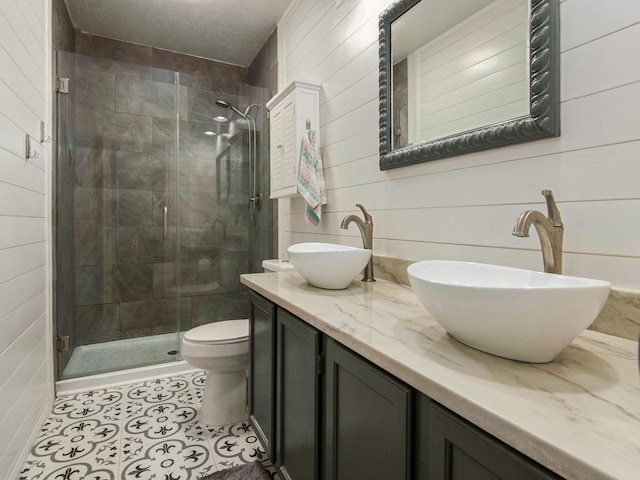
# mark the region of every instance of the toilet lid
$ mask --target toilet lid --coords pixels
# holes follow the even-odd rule
[[[185,333],[184,338],[191,342],[211,344],[222,343],[235,343],[246,340],[249,335],[249,321],[246,319],[228,320],[215,322],[197,327],[190,330]]]

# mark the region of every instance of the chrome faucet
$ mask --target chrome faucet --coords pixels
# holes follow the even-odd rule
[[[564,228],[559,211],[557,207],[551,190],[543,190],[542,193],[546,200],[548,213],[548,218],[538,211],[530,210],[523,212],[517,220],[514,226],[513,235],[519,237],[528,237],[530,228],[533,223],[539,236],[542,248],[544,271],[548,273],[562,274],[562,249]]]
[[[358,226],[363,240],[363,247],[366,249],[372,250],[373,235],[373,222],[371,216],[360,203],[355,205],[362,210],[364,217],[364,221],[356,215],[350,215],[344,218],[341,223],[340,228],[344,229],[348,229],[349,224],[353,222]],[[375,282],[373,271],[373,251],[368,263],[364,270],[364,275],[362,281],[367,282]]]

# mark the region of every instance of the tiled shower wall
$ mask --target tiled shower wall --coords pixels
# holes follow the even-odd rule
[[[263,137],[259,144],[260,149],[258,164],[258,189],[262,196],[262,205],[250,227],[251,263],[251,269],[255,272],[262,271],[261,263],[263,259],[277,258],[277,201],[269,201],[270,187],[270,172],[268,130],[269,123],[262,109],[257,117],[257,129]],[[275,29],[248,68],[248,80],[251,85],[262,87],[262,100],[255,98],[251,102],[260,103],[264,106],[277,90],[277,72],[278,68],[277,53],[277,32]]]
[[[249,244],[247,138],[242,132],[228,144],[219,137],[207,137],[202,132],[211,128],[213,116],[230,112],[215,106],[215,99],[222,98],[243,108],[249,103],[264,103],[271,95],[262,89],[246,86],[248,69],[88,35],[77,32],[75,64],[75,187],[75,225],[76,341],[77,345],[176,331],[175,279],[175,229],[170,228],[168,241],[162,240],[162,206],[169,205],[169,225],[175,226],[175,211],[180,214],[180,282],[183,293],[180,305],[181,330],[212,321],[247,316],[246,290],[239,284],[239,274],[252,270]],[[180,71],[180,155],[176,171],[175,148],[175,89],[173,73],[165,69]],[[264,106],[257,113],[259,136],[265,136]],[[174,187],[177,174],[180,182],[179,204],[176,208]],[[274,245],[269,236],[257,245]],[[271,207],[268,200],[262,209]]]

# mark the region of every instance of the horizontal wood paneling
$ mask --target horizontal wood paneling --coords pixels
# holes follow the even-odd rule
[[[637,127],[637,113],[640,108],[640,72],[633,49],[640,41],[640,2],[614,2],[605,9],[598,0],[567,0],[561,3],[561,137],[516,145],[383,172],[378,170],[377,17],[390,1],[360,1],[345,8],[335,8],[331,0],[300,0],[295,8],[295,25],[282,21],[278,32],[313,32],[307,35],[298,34],[299,44],[287,43],[284,58],[287,83],[299,77],[322,81],[320,135],[327,179],[329,201],[323,210],[321,226],[312,233],[303,221],[303,200],[293,199],[290,215],[284,207],[279,216],[290,242],[319,240],[359,245],[358,231],[342,231],[337,226],[346,214],[357,213],[355,203],[363,203],[374,216],[374,252],[407,259],[446,258],[480,261],[542,270],[542,260],[537,236],[522,240],[511,236],[513,224],[520,211],[533,208],[545,211],[541,189],[552,188],[566,226],[564,267],[567,274],[609,279],[616,285],[640,290],[640,223],[629,219],[640,218],[640,131]]]
[[[15,217],[3,216],[0,213],[0,231],[2,231],[2,235],[0,235],[0,249],[35,243],[40,242],[44,242],[46,237],[46,225],[42,218]]]
[[[0,284],[1,284],[46,264],[46,245],[41,241],[40,243],[19,246],[14,248],[0,249],[0,265],[2,265],[0,272]]]
[[[13,310],[38,293],[44,290],[46,286],[46,267],[39,267],[4,283],[0,284],[0,318],[6,315]]]
[[[4,433],[0,439],[0,479],[13,480],[21,468],[45,412],[49,410],[53,396],[53,358],[48,299],[49,295],[48,234],[51,206],[47,196],[49,182],[50,146],[39,144],[41,120],[49,125],[51,82],[48,76],[51,46],[47,24],[51,22],[48,2],[44,0],[8,0],[0,2],[0,139],[0,406],[0,428]],[[25,159],[25,138],[28,133],[31,137],[30,144],[38,158]]]
[[[51,390],[46,384],[49,366],[45,357],[46,347],[42,342],[34,350],[31,357],[26,361],[23,369],[16,373],[22,379],[31,371],[35,372],[20,389],[21,394],[11,406],[5,419],[0,426],[6,429],[7,435],[0,437],[0,452],[4,452],[0,460],[0,465],[8,474],[5,478],[9,480],[15,480],[24,463],[16,460],[24,459],[30,450],[29,445],[32,441],[34,430],[34,425],[38,425],[47,418],[42,414],[49,410],[48,405],[52,403],[53,397]],[[41,361],[40,366],[37,363],[38,356]],[[9,474],[13,468],[13,475]]]
[[[0,319],[0,329],[2,332],[0,339],[0,352],[5,351],[23,332],[26,325],[30,325],[39,318],[46,309],[46,291],[40,291],[35,295]]]

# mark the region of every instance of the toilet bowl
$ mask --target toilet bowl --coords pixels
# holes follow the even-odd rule
[[[191,365],[206,371],[206,378],[200,413],[200,419],[203,423],[211,425],[222,425],[239,422],[248,418],[247,409],[247,385],[249,321],[245,319],[214,322],[194,328],[185,333],[181,346],[181,355]]]

